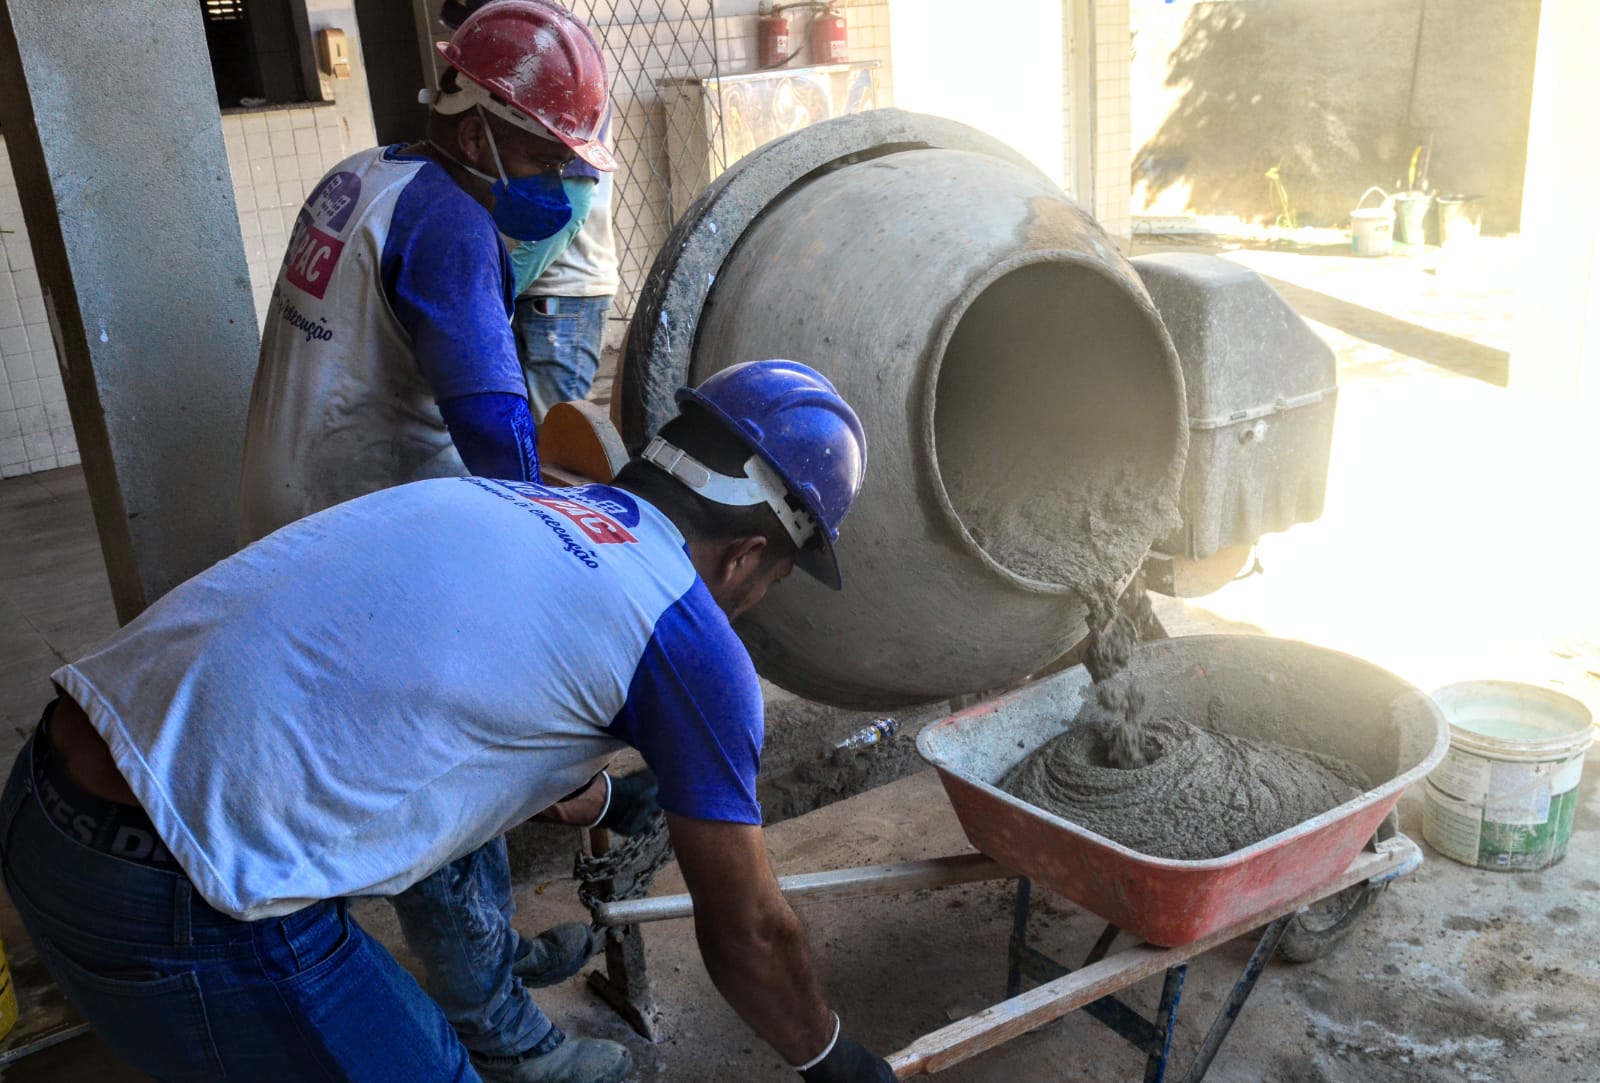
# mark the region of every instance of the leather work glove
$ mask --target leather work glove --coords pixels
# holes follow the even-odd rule
[[[799,1073],[805,1083],[894,1083],[895,1077],[886,1060],[877,1056],[846,1035],[840,1034],[829,1052],[819,1063]]]
[[[625,836],[635,835],[647,829],[654,814],[661,810],[657,801],[658,783],[654,773],[646,769],[631,775],[619,778],[608,776],[610,785],[610,803],[596,825]]]

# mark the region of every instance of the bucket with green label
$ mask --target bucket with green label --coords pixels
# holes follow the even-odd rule
[[[1513,682],[1481,681],[1448,685],[1432,694],[1450,726],[1450,746],[1443,761],[1424,780],[1424,838],[1436,851],[1465,864],[1499,871],[1533,871],[1552,865],[1564,856],[1572,829],[1585,753],[1593,738],[1591,713],[1577,700],[1550,690]]]

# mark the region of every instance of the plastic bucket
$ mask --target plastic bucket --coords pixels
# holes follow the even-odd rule
[[[1380,257],[1389,255],[1392,247],[1395,213],[1382,189],[1372,188],[1365,193],[1351,214],[1352,251],[1358,257]],[[1374,190],[1385,197],[1383,206],[1364,209],[1361,205]]]
[[[1485,681],[1448,685],[1432,694],[1450,726],[1450,749],[1424,782],[1424,838],[1437,851],[1464,864],[1500,871],[1533,871],[1552,865],[1564,856],[1571,833],[1585,753],[1593,738],[1590,713],[1580,702],[1559,693],[1513,682]]]
[[[1450,194],[1438,196],[1440,246],[1446,248],[1458,248],[1470,245],[1480,237],[1483,201],[1482,196]]]
[[[1425,193],[1404,193],[1394,197],[1394,206],[1396,211],[1395,232],[1395,240],[1401,244],[1418,245],[1425,243],[1425,220],[1432,202],[1432,197]]]

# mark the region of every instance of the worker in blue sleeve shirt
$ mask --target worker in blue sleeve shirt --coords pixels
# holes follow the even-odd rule
[[[275,1083],[310,1079],[423,1083],[619,1083],[631,1065],[620,1043],[547,1033],[516,1057],[465,1049],[439,1008],[350,915],[346,898],[399,892],[558,798],[629,746],[660,776],[660,802],[695,913],[695,932],[710,978],[735,1010],[810,1083],[890,1083],[890,1066],[842,1033],[815,975],[803,928],[780,893],[767,857],[755,787],[764,733],[760,681],[731,624],[795,567],[839,588],[838,531],[863,482],[867,448],[859,419],[819,372],[786,360],[730,366],[678,395],[682,411],[611,484],[562,489],[472,477],[428,480],[378,491],[295,522],[174,589],[125,628],[51,675],[60,693],[20,752],[0,802],[0,873],[44,965],[116,1054],[155,1078]]]
[[[561,172],[575,156],[601,172],[615,165],[600,136],[609,105],[604,58],[590,30],[559,6],[537,0],[500,0],[471,13],[439,50],[447,64],[420,143],[371,149],[341,162],[314,187],[299,214],[272,294],[249,411],[239,498],[241,542],[251,543],[290,523],[349,499],[419,479],[467,474],[538,483],[535,427],[511,328],[514,271],[501,235],[534,249],[567,242],[574,208]],[[424,965],[428,987],[467,1046],[488,1057],[516,1057],[547,1039],[552,1027],[522,988],[548,984],[574,974],[596,947],[586,925],[573,923],[527,938],[512,929],[509,861],[503,838],[495,838],[393,897],[409,946]],[[636,831],[654,807],[651,787],[600,777],[546,817]]]

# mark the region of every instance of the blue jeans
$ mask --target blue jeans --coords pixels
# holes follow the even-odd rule
[[[281,918],[242,922],[210,908],[183,874],[127,862],[81,845],[52,824],[37,796],[33,772],[34,738],[24,745],[0,801],[0,866],[7,890],[45,966],[80,1012],[121,1059],[160,1080],[298,1081],[473,1082],[479,1078],[440,1010],[396,961],[351,918],[343,901],[323,901]]]
[[[523,296],[516,300],[513,324],[519,357],[528,386],[530,409],[537,422],[555,402],[582,400],[591,388],[599,364],[610,297],[573,297]]]
[[[552,1038],[558,1043],[562,1037],[510,970],[519,953],[520,937],[510,924],[514,913],[508,852],[503,836],[440,869],[392,899],[408,947],[423,963],[426,987],[465,1046],[477,1054],[490,1057],[520,1057]]]

